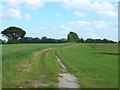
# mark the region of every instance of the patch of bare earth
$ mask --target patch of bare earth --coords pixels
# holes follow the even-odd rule
[[[28,83],[33,83],[31,84],[35,87],[42,86],[48,86],[48,85],[40,81],[36,80],[20,80],[17,82]]]

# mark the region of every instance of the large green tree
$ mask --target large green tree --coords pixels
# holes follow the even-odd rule
[[[70,32],[68,35],[67,41],[70,42],[75,42],[79,43],[79,39],[78,35],[74,32]]]
[[[10,27],[1,32],[1,34],[7,38],[8,38],[8,41],[12,41],[13,44],[13,42],[17,43],[18,39],[20,39],[24,38],[24,37],[26,33],[25,31],[18,27],[11,26],[13,27]]]

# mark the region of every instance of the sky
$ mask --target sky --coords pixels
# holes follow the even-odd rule
[[[2,31],[7,28],[11,26],[15,26],[21,28],[27,32],[26,37],[37,37],[41,38],[41,37],[45,36],[49,38],[53,38],[58,39],[63,38],[67,38],[67,34],[72,31],[72,32],[76,32],[80,38],[82,38],[81,37],[85,39],[90,38],[96,39],[97,38],[102,39],[106,38],[111,40],[118,41],[118,0],[108,0],[24,0],[19,1],[17,0],[8,0],[6,1],[1,1],[0,4],[0,18],[2,27],[0,27],[0,31]],[[5,39],[5,37],[2,38]]]

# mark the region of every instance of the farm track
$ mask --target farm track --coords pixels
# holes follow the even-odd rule
[[[37,88],[39,86],[49,86],[47,84],[40,82],[42,81],[36,80],[32,80],[24,79],[22,80],[18,80],[18,84],[19,82],[26,83],[32,83],[33,86]],[[35,60],[36,60],[37,56],[42,52],[44,52],[51,49],[55,49],[53,48],[48,48],[38,51],[34,52],[31,57],[32,61]],[[25,66],[24,71],[31,72],[35,72],[29,68],[29,65],[32,65],[32,62],[27,63],[29,62],[25,63],[24,66],[24,68]],[[19,86],[19,88],[24,88],[20,86]]]
[[[58,77],[58,82],[59,80],[58,84],[57,84],[59,88],[80,88],[80,84],[79,86],[78,81],[76,77],[72,74],[68,73],[66,68],[63,64],[59,57],[57,55],[56,57],[57,59],[59,64],[60,64],[62,68],[60,69],[64,72],[62,73],[58,73],[60,77]],[[25,82],[29,83],[27,82],[33,83],[31,84],[35,87],[42,86],[48,86],[48,85],[37,80],[19,80],[19,82],[23,82],[27,83]],[[48,48],[38,51],[34,52],[31,58],[32,60],[36,60],[37,56],[42,52],[44,52],[51,49],[56,49],[54,48]],[[30,64],[26,63],[25,66],[28,66]],[[29,72],[33,70],[29,70],[29,67],[27,71],[29,71]],[[23,88],[21,86],[18,88]],[[32,63],[33,62],[29,63],[32,64]]]

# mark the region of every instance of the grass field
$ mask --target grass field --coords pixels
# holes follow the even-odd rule
[[[28,72],[24,70],[25,68],[32,67],[34,70],[34,68],[39,71],[42,71],[37,69],[37,68],[41,69],[40,68],[38,65],[40,64],[38,59],[38,61],[32,61],[32,56],[33,58],[32,54],[37,51],[39,51],[46,48],[55,47],[60,47],[66,45],[64,44],[18,44],[16,45],[3,45],[2,47],[3,51],[2,54],[2,65],[3,71],[2,69],[3,74],[2,72],[3,78],[2,77],[3,81],[2,79],[3,86],[1,87],[5,88],[9,88],[20,87],[18,86],[23,85],[25,87],[34,87],[29,83],[26,84],[22,83],[18,83],[17,81],[22,78],[22,79],[26,79],[31,78],[35,79],[35,75],[32,75],[31,72]],[[54,54],[52,53],[49,54],[51,55],[44,57],[45,58],[41,57],[43,59],[50,58],[54,58],[55,60],[55,56],[51,57],[53,56],[50,54]],[[54,66],[48,69],[50,69],[54,67],[56,69],[54,65],[52,65]],[[28,63],[33,63],[29,65]],[[46,55],[45,53],[44,56]],[[49,63],[50,64],[53,62]],[[37,66],[36,64],[37,62]],[[35,66],[32,66],[33,65]]]
[[[69,71],[77,76],[80,82],[81,87],[84,88],[117,88],[118,86],[118,48],[117,44],[77,44],[69,47],[63,48],[58,49],[58,54],[61,58],[61,59]]]
[[[3,51],[2,56],[3,79],[2,84],[3,82],[3,88],[13,88],[17,87],[32,88],[37,87],[35,88],[57,87],[56,84],[58,82],[57,77],[59,77],[58,73],[62,72],[60,68],[62,68],[61,67],[57,61],[56,55],[56,51],[57,49],[57,53],[67,68],[69,72],[75,74],[76,78],[77,77],[80,82],[81,87],[86,88],[114,88],[118,87],[118,50],[117,44],[75,44],[71,45],[67,44],[19,44],[15,45],[11,44],[12,45],[3,45],[2,47]],[[39,86],[37,85],[41,84],[44,86]],[[45,48],[49,48],[47,49],[45,51]]]

